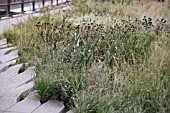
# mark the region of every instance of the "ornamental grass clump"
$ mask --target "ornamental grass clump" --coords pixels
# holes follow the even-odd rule
[[[34,87],[37,91],[38,94],[40,98],[40,103],[42,104],[48,101],[52,96],[49,92],[54,89],[52,87],[52,82],[49,77],[45,76],[42,75],[41,77],[37,77],[35,81],[35,86]]]

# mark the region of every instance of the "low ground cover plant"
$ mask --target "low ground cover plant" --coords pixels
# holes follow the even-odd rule
[[[160,112],[167,113],[170,109],[170,77],[170,57],[170,27],[168,24],[167,19],[153,18],[145,16],[141,17],[127,15],[124,11],[121,16],[116,18],[114,14],[102,5],[100,3],[95,7],[92,5],[86,4],[82,4],[75,5],[76,7],[71,11],[66,11],[56,15],[45,12],[43,16],[39,18],[31,18],[27,22],[18,24],[14,30],[6,31],[3,35],[9,42],[18,45],[20,58],[17,63],[23,62],[31,65],[35,65],[37,70],[36,72],[37,76],[35,79],[35,88],[40,96],[41,104],[51,99],[57,99],[63,101],[66,108],[72,108],[77,113],[102,113],[125,112]],[[164,13],[166,14],[167,8]]]

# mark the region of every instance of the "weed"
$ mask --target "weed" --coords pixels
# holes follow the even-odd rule
[[[50,78],[44,76],[40,76],[42,77],[36,78],[35,83],[35,88],[38,92],[39,97],[40,95],[40,103],[42,104],[48,101],[48,100],[51,96],[49,93],[49,92],[52,88],[51,87],[51,82]]]
[[[6,38],[8,43],[12,43],[12,44],[16,45],[17,41],[18,43],[19,35],[17,33],[11,30],[7,31],[6,31],[2,34],[4,35],[2,36]]]

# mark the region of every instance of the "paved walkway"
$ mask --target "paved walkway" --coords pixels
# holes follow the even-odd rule
[[[29,6],[28,4],[24,6],[24,11],[26,11],[27,12],[32,10],[32,3],[29,3]],[[38,8],[38,10],[43,7],[42,5],[42,1],[38,1],[40,2],[35,2],[35,9],[37,10]],[[14,8],[16,9],[12,9],[9,11],[16,13],[20,13],[21,12],[21,8]],[[50,6],[51,4],[51,1],[49,0],[50,1],[45,1],[45,5],[44,3],[45,6]],[[58,0],[58,4],[60,4],[66,2],[66,0]],[[52,4],[54,7],[57,3],[57,0],[53,0],[53,4]]]
[[[12,29],[13,27],[13,25],[15,25],[19,23],[20,22],[22,22],[26,20],[30,17],[34,17],[32,16],[37,17],[38,17],[42,15],[41,13],[29,12],[26,13],[28,14],[19,14],[17,15],[13,18],[9,18],[0,20],[0,34],[9,29]],[[64,10],[71,9],[71,7],[67,5],[62,5],[64,6],[58,6],[58,8],[54,9],[51,10],[50,13],[55,13],[61,10]]]
[[[35,76],[35,67],[31,67],[27,68],[24,72],[20,73],[18,73],[23,64],[19,64],[15,65],[16,61],[18,57],[18,52],[16,49],[16,47],[11,47],[11,45],[7,43],[6,39],[2,39],[1,41],[0,39],[0,84],[1,82],[0,89],[0,113],[59,113],[64,107],[63,102],[62,102],[55,100],[50,100],[47,102],[41,105],[37,93],[32,89],[34,84],[33,79]],[[23,100],[22,101],[23,96],[27,94],[30,94]],[[72,113],[74,112],[70,111],[66,113]]]

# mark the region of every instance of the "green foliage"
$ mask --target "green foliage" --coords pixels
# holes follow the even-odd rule
[[[123,19],[117,19],[111,16],[108,16],[108,8],[96,9],[83,4],[77,5],[71,13],[66,12],[60,16],[51,15],[46,11],[43,16],[38,19],[34,19],[26,24],[20,23],[18,28],[19,30],[15,32],[11,31],[3,34],[5,37],[9,37],[8,40],[14,40],[15,44],[19,45],[19,53],[20,57],[19,62],[32,62],[37,67],[37,76],[35,80],[35,88],[38,92],[41,102],[45,102],[52,98],[58,99],[64,102],[65,105],[73,108],[78,113],[91,113],[136,112],[169,112],[169,98],[170,92],[168,88],[170,86],[169,71],[170,61],[169,56],[170,52],[169,39],[169,28],[166,24],[166,20],[162,19],[155,22],[150,18],[145,17],[142,19],[130,19],[130,17]],[[99,22],[103,15],[105,17],[112,18],[107,22]],[[100,18],[98,19],[86,19],[87,13],[90,13],[87,15],[95,15],[94,18]],[[74,20],[77,16],[79,17],[84,16],[78,24]],[[29,30],[27,24],[33,25],[31,27],[34,31]],[[122,4],[126,1],[120,1]]]
[[[0,34],[0,39],[1,39],[5,38],[1,35],[3,34]]]
[[[42,75],[41,77],[36,78],[35,82],[35,86],[34,86],[37,91],[38,91],[38,95],[40,96],[40,102],[43,103],[47,101],[48,101],[48,99],[52,96],[49,92],[53,89],[52,86],[52,82],[51,84],[52,80],[51,82],[52,78],[50,81],[50,78],[47,76]]]
[[[20,38],[18,34],[14,31],[12,30],[8,30],[10,31],[6,31],[2,34],[4,38],[6,38],[8,43],[11,43],[16,45],[16,43],[17,43],[19,38]]]
[[[134,0],[94,0],[92,1],[99,2],[110,2],[114,4],[118,4],[116,3],[123,4],[128,4],[132,2]]]
[[[131,70],[129,74],[127,71],[126,75],[118,75],[121,76],[126,77],[125,79],[121,81],[119,88],[120,89],[115,92],[110,94],[110,89],[105,92],[101,91],[103,92],[96,91],[98,89],[94,89],[96,90],[92,92],[81,94],[86,96],[84,97],[81,96],[76,99],[77,105],[75,111],[79,113],[103,113],[108,112],[106,113],[121,112],[142,112],[146,113],[151,112],[161,112],[166,113],[170,110],[169,103],[169,97],[170,91],[168,88],[170,84],[169,83],[169,75],[164,76],[164,77],[165,78],[161,79],[163,75],[159,75],[158,73],[151,73],[147,71],[140,70]],[[104,75],[107,76],[109,75]]]
[[[65,104],[66,105],[70,107],[75,106],[74,101],[75,94],[80,90],[81,90],[82,84],[81,86],[82,79],[80,79],[81,75],[77,76],[75,75],[77,74],[72,74],[70,75],[68,74],[67,78],[60,79],[56,81],[55,82],[54,86],[53,95],[59,99],[60,100],[64,102]]]
[[[39,93],[41,100],[45,100],[51,98],[56,98],[65,103],[65,105],[69,106],[70,107],[74,106],[74,98],[77,92],[83,88],[84,88],[86,79],[83,74],[79,73],[74,73],[70,70],[66,68],[69,68],[65,66],[64,65],[59,63],[61,61],[57,61],[53,59],[43,59],[37,66],[39,71],[37,74],[38,77],[36,82],[35,83],[36,90],[40,91]],[[42,72],[46,78],[42,77]],[[44,62],[44,60],[46,60],[49,62]],[[44,65],[41,65],[42,64]]]

